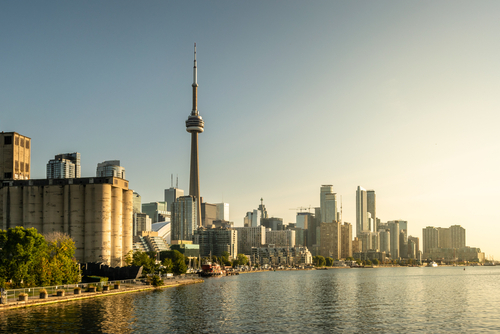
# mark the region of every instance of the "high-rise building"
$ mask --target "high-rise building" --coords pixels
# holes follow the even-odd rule
[[[142,232],[147,232],[152,230],[152,219],[145,213],[138,212],[134,212],[133,231],[133,237],[141,235]]]
[[[375,233],[378,229],[377,225],[376,206],[376,198],[375,191],[373,190],[367,190],[366,192],[367,206],[367,212],[371,214],[371,217],[373,220],[372,224],[370,224],[370,230]]]
[[[322,185],[320,189],[320,200],[321,222],[325,222],[330,223],[334,221],[339,221],[337,200],[336,193],[333,193],[333,185]]]
[[[0,180],[26,180],[30,179],[31,138],[19,134],[15,132],[2,132],[0,135]]]
[[[197,207],[196,198],[190,196],[183,196],[178,198],[176,202],[174,202],[172,206],[171,217],[171,222],[172,226],[171,231],[171,239],[177,241],[192,241],[194,231],[197,227]],[[176,242],[181,243],[183,242]]]
[[[120,165],[120,160],[108,160],[110,161],[105,161],[101,163],[98,163],[96,171],[96,176],[99,177],[116,177],[120,178],[125,179],[125,168],[121,166]]]
[[[418,237],[408,236],[408,257],[416,260],[420,252],[419,242],[419,238]],[[410,245],[411,242],[414,246]],[[414,247],[414,251],[413,249]]]
[[[218,219],[217,218],[217,208],[216,204],[206,203],[207,202],[202,202],[201,206],[202,222],[202,226],[205,227],[209,227],[213,225],[213,221]]]
[[[359,237],[361,232],[371,231],[368,224],[367,197],[367,193],[365,189],[359,186],[358,185],[356,193],[356,236]]]
[[[263,226],[259,226],[257,227],[237,227],[233,228],[239,233],[237,234],[238,240],[238,251],[243,254],[248,255],[252,254],[252,247],[262,247],[266,242],[266,228]]]
[[[314,217],[314,215],[312,213],[308,212],[297,212],[296,219],[296,227],[299,228],[305,229],[307,230],[309,226],[312,222],[312,220]]]
[[[80,178],[81,176],[80,153],[75,152],[73,153],[68,153],[56,155],[54,159],[50,160],[47,164],[47,179],[77,178]]]
[[[322,222],[320,225],[320,240],[319,255],[326,257],[331,257],[334,259],[341,259],[341,226],[340,222],[334,222],[326,223]]]
[[[263,198],[261,198],[261,203],[258,208],[258,211],[259,209],[261,216],[260,214],[261,218],[268,218],[268,214],[265,206],[263,203]]]
[[[153,224],[158,222],[167,221],[171,216],[170,211],[168,211],[168,207],[167,202],[152,202],[148,203],[143,203],[142,206],[142,212],[147,214],[151,219]]]
[[[142,212],[142,204],[141,197],[138,193],[134,191],[133,194],[133,211],[134,213],[138,213]]]
[[[184,196],[184,190],[174,187],[170,187],[169,189],[165,189],[164,192],[164,201],[167,202],[168,211],[172,210],[171,209],[172,204],[177,200],[177,198]]]
[[[210,255],[219,257],[223,256],[224,251],[228,253],[230,259],[236,259],[238,252],[238,244],[237,231],[233,229],[217,228],[208,228],[202,227],[194,231],[194,244],[199,244],[200,254],[203,257],[209,257]]]
[[[353,254],[362,252],[362,241],[357,237],[355,237],[352,242],[352,250]]]
[[[352,224],[345,222],[341,225],[341,258],[353,257],[352,256]]]
[[[380,240],[379,249],[382,252],[386,252],[384,253],[389,254],[391,252],[390,243],[390,230],[388,229],[379,229],[378,231]]]
[[[399,240],[400,234],[399,232],[400,230],[398,221],[387,222],[388,227],[390,231],[390,240],[391,258],[393,259],[397,259],[400,257],[399,248]]]
[[[271,229],[272,230],[285,230],[282,218],[272,217],[269,218],[261,218],[261,225]]]
[[[244,218],[244,226],[247,227],[256,227],[261,225],[261,211],[259,210],[252,210],[254,211],[249,211]]]
[[[266,243],[269,245],[273,245],[276,247],[295,247],[296,232],[293,230],[272,230],[266,229]]]
[[[229,221],[229,203],[217,203],[216,206],[216,220]]]
[[[451,248],[461,248],[466,247],[466,232],[464,228],[459,225],[453,225],[448,229],[450,229],[451,241]]]
[[[434,248],[452,248],[451,243],[451,232],[449,228],[447,228],[437,227],[438,233],[438,245]]]
[[[192,109],[191,113],[186,121],[186,129],[191,135],[191,151],[190,174],[189,195],[194,198],[194,204],[196,204],[196,223],[197,227],[202,227],[201,214],[200,181],[199,180],[199,164],[198,141],[198,134],[204,132],[204,122],[199,114],[197,107],[198,98],[197,93],[198,89],[197,76],[196,43],[194,46],[194,60],[193,73],[192,96]]]
[[[428,227],[423,228],[422,232],[423,246],[423,253],[427,255],[430,251],[430,250],[435,248],[439,248],[439,231],[437,228],[430,226],[426,226]]]

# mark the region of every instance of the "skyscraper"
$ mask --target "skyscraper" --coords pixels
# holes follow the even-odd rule
[[[373,219],[373,225],[370,226],[372,232],[374,232],[378,231],[377,221],[376,212],[376,198],[375,191],[373,190],[369,190],[366,192],[367,196],[367,212],[371,214],[371,218]]]
[[[50,179],[75,178],[80,178],[81,174],[80,153],[76,152],[72,153],[68,153],[56,155],[54,159],[49,160],[47,164],[47,178]]]
[[[356,236],[359,237],[361,232],[366,232],[370,230],[368,225],[367,194],[366,190],[358,185],[356,193]]]
[[[320,198],[321,222],[325,222],[330,223],[334,221],[339,221],[338,217],[337,200],[336,193],[333,192],[333,185],[322,185],[320,189]]]
[[[197,89],[198,91],[197,77],[196,42],[194,45],[194,58],[193,75],[192,94],[193,92],[192,101],[192,110],[190,115],[186,121],[186,128],[187,132],[191,133],[191,151],[190,174],[189,195],[193,197],[197,207],[196,210],[197,227],[201,227],[201,203],[200,196],[199,173],[198,135],[204,131],[204,122],[199,114],[197,107]]]
[[[174,202],[171,208],[171,215],[172,229],[171,236],[172,240],[186,240],[191,241],[193,237],[194,232],[198,226],[196,226],[197,218],[197,207],[198,207],[196,199],[192,196],[183,196],[178,198],[176,202]]]
[[[125,168],[120,166],[120,160],[108,160],[110,161],[105,161],[101,163],[98,163],[96,171],[96,176],[99,177],[116,177],[120,178],[125,179]]]

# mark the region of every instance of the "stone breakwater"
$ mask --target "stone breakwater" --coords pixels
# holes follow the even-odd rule
[[[203,283],[204,279],[185,279],[181,280],[164,281],[164,285],[156,287],[144,284],[122,284],[119,289],[115,289],[106,291],[92,292],[83,292],[77,295],[67,295],[63,296],[51,295],[46,299],[41,299],[37,297],[31,297],[26,301],[20,301],[10,302],[7,304],[0,304],[0,312],[6,310],[20,308],[24,308],[50,304],[56,303],[67,302],[77,300],[110,296],[120,294],[131,293],[151,290],[160,289],[192,284]]]

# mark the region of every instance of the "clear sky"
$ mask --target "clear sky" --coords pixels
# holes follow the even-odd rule
[[[57,154],[78,151],[82,157],[82,176],[93,176],[98,161],[120,159],[132,187],[146,202],[163,200],[163,189],[170,187],[170,174],[179,175],[179,187],[188,190],[190,136],[184,123],[191,110],[193,43],[198,45],[199,112],[205,121],[205,132],[200,135],[200,175],[202,195],[207,202],[230,202],[230,219],[242,227],[244,214],[256,208],[262,197],[270,215],[295,222],[295,207],[319,206],[320,184],[332,184],[343,201],[343,220],[355,224],[355,192],[357,185],[377,191],[377,215],[383,221],[399,219],[408,220],[409,234],[422,237],[422,227],[460,225],[467,229],[467,245],[477,247],[500,260],[499,166],[500,82],[500,1],[437,1],[286,1],[0,1],[0,130],[15,131],[32,138],[32,178],[45,178],[46,162]]]

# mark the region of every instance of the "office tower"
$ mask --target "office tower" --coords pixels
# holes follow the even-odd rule
[[[258,208],[258,209],[260,212],[260,217],[263,218],[268,218],[268,214],[265,206],[263,203],[263,198],[261,198],[261,203]],[[260,222],[259,223],[260,225]]]
[[[294,230],[272,230],[266,229],[266,244],[270,245],[274,245],[274,247],[294,247],[295,245],[296,234]]]
[[[408,252],[408,247],[407,230],[405,229],[400,229],[399,235],[400,233],[399,241],[399,245],[400,257],[402,258],[406,258],[408,257],[407,250]]]
[[[81,176],[80,153],[76,152],[74,153],[69,153],[56,155],[54,159],[50,160],[47,165],[47,179],[75,178],[80,178]]]
[[[419,243],[419,239],[418,237],[408,236],[408,246],[409,253],[408,255],[410,259],[410,255],[412,259],[417,259],[418,255],[420,252]],[[415,246],[411,246],[410,244],[411,243]],[[414,251],[413,249],[414,247]]]
[[[178,241],[175,243],[182,243],[185,241],[192,241],[194,231],[197,227],[197,216],[198,212],[197,210],[198,206],[194,197],[190,195],[180,197],[173,203],[171,211],[171,222],[172,226],[171,231],[171,239]]]
[[[30,179],[30,174],[31,140],[30,138],[19,134],[15,132],[2,132],[0,135],[0,180],[25,180]]]
[[[272,230],[285,230],[282,218],[272,217],[269,218],[261,218],[261,225],[271,229]]]
[[[148,203],[143,203],[142,206],[142,213],[146,213],[152,220],[152,223],[155,223],[164,221],[168,221],[168,220],[171,216],[170,211],[168,211],[168,207],[167,202],[152,202]]]
[[[390,230],[388,229],[379,229],[379,239],[380,241],[379,246],[379,250],[388,254],[391,252],[390,243]]]
[[[133,191],[128,188],[128,181],[122,179],[110,177],[98,178],[22,180],[0,183],[0,228],[4,230],[16,226],[32,227],[37,229],[39,233],[61,232],[69,234],[75,243],[75,258],[80,262],[101,262],[113,266],[125,265],[124,260],[126,255],[132,248],[133,216]]]
[[[238,233],[236,230],[219,228],[213,229],[202,227],[194,231],[194,244],[199,244],[200,256],[203,257],[209,257],[210,255],[219,257],[223,256],[224,252],[228,253],[230,259],[236,259],[238,252],[238,239],[237,237]]]
[[[101,163],[98,163],[96,171],[96,176],[99,177],[116,177],[120,178],[125,179],[125,168],[120,166],[120,160],[108,160],[110,161],[105,161]]]
[[[368,229],[368,231],[372,232],[376,231],[374,224],[375,226],[374,220],[371,216],[371,213],[369,212],[367,212]]]
[[[361,250],[362,252],[366,252],[370,250],[373,250],[373,241],[372,232],[368,231],[362,231],[364,232],[360,232],[359,237],[358,237],[361,242],[362,247]]]
[[[426,256],[425,254],[428,254],[431,249],[438,248],[439,246],[439,231],[437,228],[430,226],[426,226],[428,227],[422,229],[423,246],[423,250],[424,256]]]
[[[314,217],[308,227],[308,242],[307,246],[310,250],[316,254],[316,253],[313,249],[314,246],[319,246],[319,226],[321,222],[321,214],[320,209],[321,208],[317,207],[313,209],[315,209],[315,213]]]
[[[266,228],[263,226],[259,226],[257,227],[237,227],[233,228],[238,232],[237,236],[238,240],[238,251],[243,254],[248,255],[252,254],[252,247],[262,247],[266,242]]]
[[[340,259],[341,255],[341,226],[340,222],[332,222],[328,223],[322,222],[320,225],[320,240],[319,255],[326,257],[331,257],[334,259]]]
[[[451,242],[451,248],[461,248],[466,247],[466,232],[464,228],[459,225],[453,225],[448,229],[450,230]]]
[[[134,212],[133,231],[133,235],[134,237],[139,235],[143,232],[151,231],[152,229],[152,219],[145,213],[138,212]]]
[[[367,204],[367,212],[371,214],[371,219],[372,217],[373,221],[370,225],[370,230],[375,233],[378,229],[377,225],[376,206],[376,198],[375,191],[373,190],[369,190],[366,192]]]
[[[333,185],[322,185],[320,189],[320,202],[321,222],[327,222],[329,223],[335,221],[339,221],[338,209],[336,193],[333,193]]]
[[[299,228],[305,229],[307,230],[310,224],[311,224],[314,217],[312,213],[308,212],[297,212],[296,219],[296,227]]]
[[[201,220],[201,204],[200,193],[199,170],[198,138],[198,134],[204,132],[204,122],[199,114],[197,107],[197,89],[198,91],[197,77],[196,43],[194,46],[194,59],[193,74],[192,95],[193,93],[192,102],[192,110],[190,115],[186,121],[186,129],[191,135],[191,151],[190,174],[189,195],[195,199],[194,202],[197,205],[196,210],[197,214],[196,215],[197,219],[196,224],[199,228],[202,225]]]
[[[216,206],[216,220],[229,221],[229,204],[227,203],[217,203]]]
[[[369,231],[367,209],[367,193],[365,189],[359,186],[358,185],[356,193],[356,234],[359,238],[361,232]]]
[[[209,227],[213,225],[213,221],[218,219],[216,215],[217,213],[217,208],[216,204],[212,204],[204,202],[201,205],[202,222],[202,226],[207,227]]]
[[[399,239],[400,235],[399,222],[397,221],[387,222],[388,227],[390,231],[390,243],[391,255],[392,259],[397,259],[400,257],[399,250]]]
[[[352,224],[346,222],[341,225],[341,258],[353,257],[352,256]]]
[[[295,245],[298,246],[306,246],[307,244],[307,232],[309,232],[305,229],[289,226],[293,224],[289,224],[288,226],[287,224],[287,229],[289,229],[295,231]]]
[[[176,187],[170,187],[169,189],[165,189],[164,192],[164,201],[167,202],[168,211],[172,210],[171,209],[172,204],[177,200],[177,198],[184,196],[184,190],[180,189]]]

